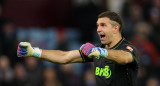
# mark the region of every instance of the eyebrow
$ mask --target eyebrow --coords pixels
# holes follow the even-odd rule
[[[105,23],[101,22],[103,23],[98,23],[100,24],[107,24]],[[97,26],[99,24],[97,23],[96,23]]]

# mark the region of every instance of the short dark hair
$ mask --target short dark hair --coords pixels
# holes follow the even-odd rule
[[[117,22],[120,26],[120,27],[119,31],[122,32],[122,29],[123,25],[121,17],[119,16],[120,15],[114,12],[108,11],[105,12],[103,12],[98,15],[98,18],[108,17],[110,20]]]

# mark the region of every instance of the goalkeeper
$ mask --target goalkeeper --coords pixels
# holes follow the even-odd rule
[[[85,63],[86,62],[94,62],[95,77],[96,79],[97,86],[136,86],[136,79],[138,68],[138,64],[139,62],[137,52],[135,47],[124,38],[121,36],[122,28],[122,21],[120,17],[117,13],[108,11],[102,13],[98,15],[97,26],[97,32],[101,41],[101,44],[95,45],[88,43],[82,45],[79,50],[68,51],[52,50],[46,50],[37,48],[33,48],[30,43],[26,42],[21,42],[19,43],[17,53],[18,57],[33,57],[43,59],[50,61],[54,63],[63,64],[81,62]]]

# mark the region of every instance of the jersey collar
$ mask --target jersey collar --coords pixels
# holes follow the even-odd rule
[[[124,36],[116,45],[109,49],[115,50],[113,49],[115,49],[125,40]]]

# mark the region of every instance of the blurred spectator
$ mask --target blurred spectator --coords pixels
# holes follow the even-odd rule
[[[0,19],[2,17],[2,13],[3,9],[2,10],[2,5],[0,3]]]
[[[44,71],[43,76],[44,76],[43,80],[44,78],[43,82],[43,86],[62,86],[60,81],[58,79],[56,72],[53,68],[46,68]]]
[[[141,7],[142,6],[137,5],[139,4],[133,3],[129,3],[132,5],[129,5],[129,7],[127,11],[128,12],[128,16],[123,16],[124,20],[124,26],[122,27],[124,27],[123,31],[124,33],[124,37],[129,40],[129,38],[130,40],[133,35],[134,33],[134,28],[133,27],[139,22],[143,21],[143,14],[142,16],[143,12],[141,11],[143,11]],[[124,7],[125,10],[127,7]]]
[[[4,0],[0,0],[0,19],[2,17],[4,4]]]
[[[152,6],[158,9],[160,9],[160,1],[158,0],[152,0]]]
[[[96,83],[94,74],[94,70],[92,69],[88,69],[85,73],[84,77],[85,85],[86,86],[96,86]]]
[[[67,40],[65,34],[65,29],[63,28],[59,28],[58,31],[58,44],[59,42],[57,49],[62,50],[68,50],[68,46],[66,46],[67,44]]]
[[[153,0],[152,2],[152,6],[149,11],[149,17],[150,15],[149,20],[150,22],[153,26],[153,31],[154,31],[153,35],[152,40],[158,49],[160,53],[160,38],[159,40],[160,36],[160,0]]]
[[[10,66],[10,62],[7,56],[3,55],[1,56],[0,57],[0,86],[11,86],[11,82],[13,78],[13,72]]]
[[[131,16],[132,20],[136,22],[144,20],[143,19],[143,14],[142,16],[143,11],[140,5],[139,5],[135,3],[134,2],[131,6],[129,11]]]
[[[79,79],[81,78],[79,78],[75,75],[74,75],[72,71],[73,71],[72,68],[72,64],[67,64],[65,65],[61,65],[60,72],[61,70],[60,77],[60,78],[62,82],[63,86],[83,86],[82,80]]]
[[[106,4],[108,5],[106,5],[109,10],[115,12],[119,13],[120,14],[121,14],[123,6],[125,2],[125,0],[107,0]]]
[[[25,58],[26,67],[27,75],[27,79],[26,86],[40,86],[42,83],[42,64],[40,67],[39,60],[35,58],[29,57],[30,58]]]
[[[2,29],[1,27],[2,31],[1,39],[0,42],[1,40],[2,50],[2,54],[7,55],[9,58],[11,62],[11,66],[13,66],[13,65],[17,60],[16,52],[17,46],[16,33],[15,26],[12,20],[10,19],[3,18],[2,23]]]
[[[1,36],[2,38],[2,20],[3,22],[2,15],[2,9],[3,11],[2,6],[2,1],[4,0],[0,0],[0,41],[2,40]],[[2,43],[0,42],[0,56],[2,53]]]
[[[160,9],[154,8],[153,7],[150,11],[150,22],[154,27],[155,29],[159,28],[159,25],[160,21],[159,23],[160,19]]]
[[[149,78],[146,82],[146,86],[159,86],[160,84],[159,85],[159,80],[157,78],[153,77],[149,77]]]
[[[158,65],[158,59],[159,55],[157,51],[157,50],[154,45],[148,38],[152,32],[152,27],[148,24],[144,22],[143,22],[136,24],[135,29],[134,27],[135,33],[131,41],[133,44],[134,45],[135,45],[139,52],[140,56],[141,65],[142,65],[148,69],[148,71],[152,72],[151,71],[150,69],[153,69],[157,67]]]
[[[23,65],[19,63],[17,63],[14,68],[14,78],[12,84],[12,86],[27,86],[26,83],[26,79],[27,81],[26,76],[27,78],[26,74],[26,70],[25,70]]]
[[[137,86],[145,86],[146,83],[145,83],[148,76],[146,68],[142,67],[139,67],[137,79],[136,83],[137,81]]]

